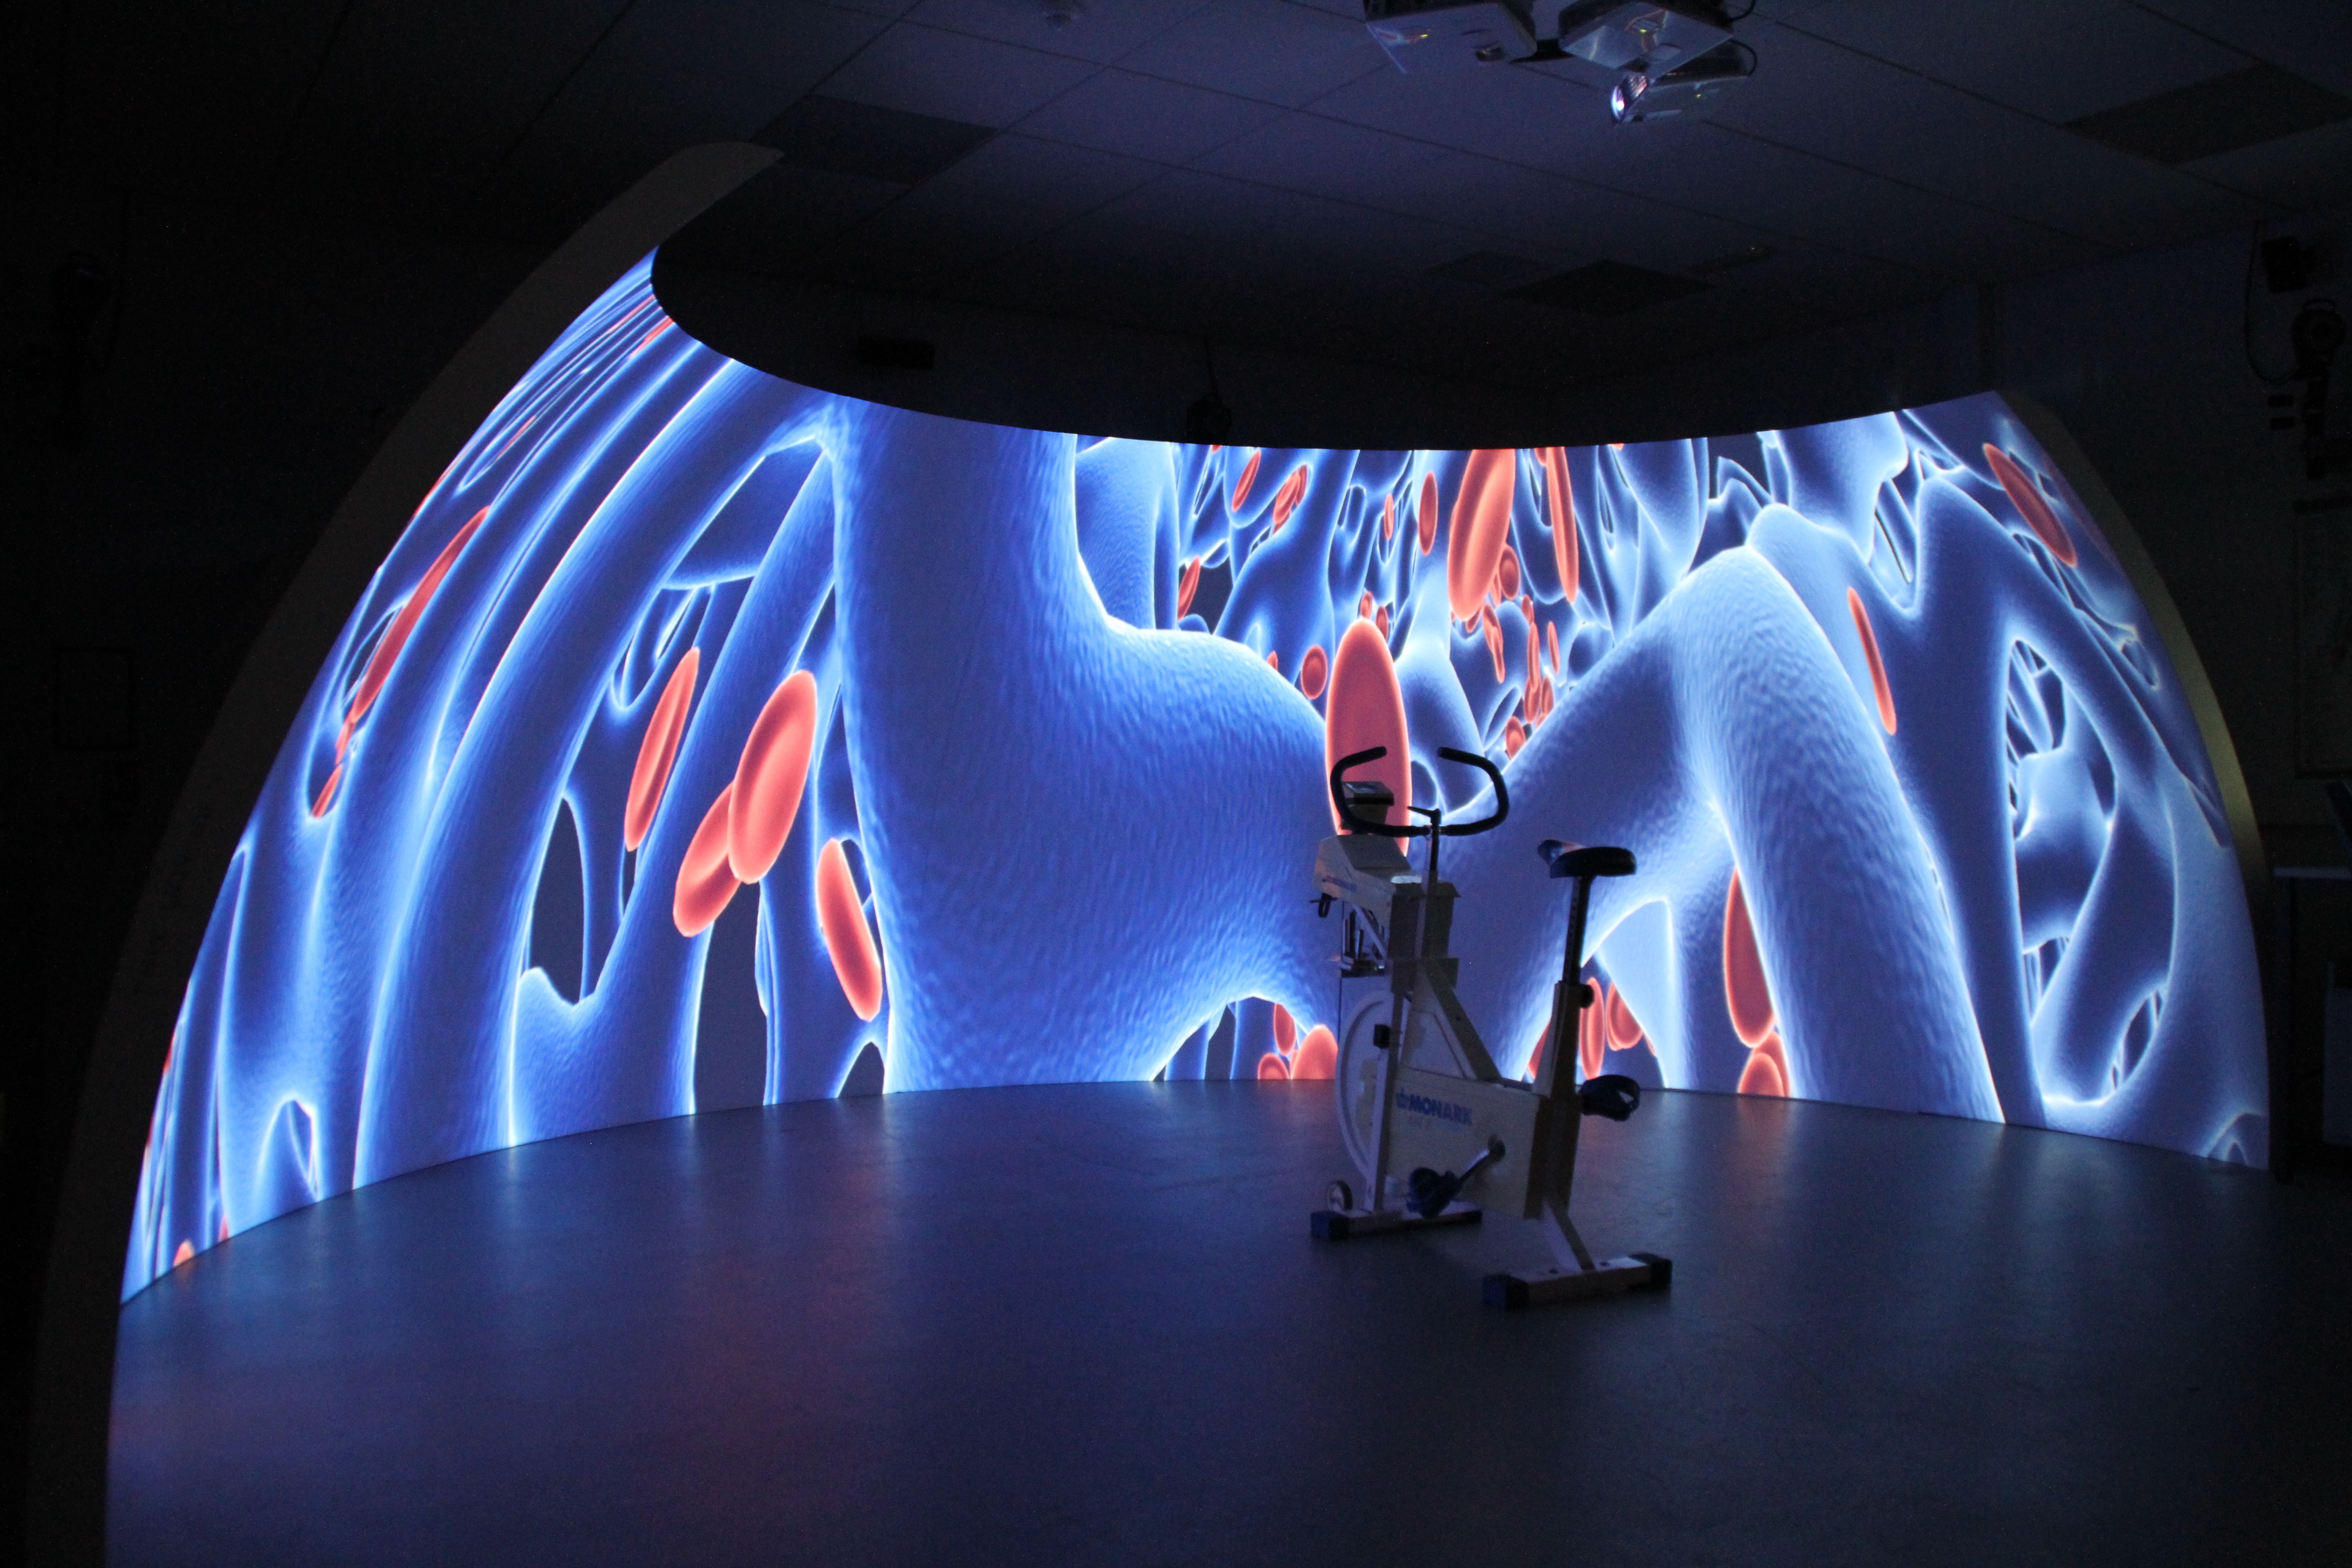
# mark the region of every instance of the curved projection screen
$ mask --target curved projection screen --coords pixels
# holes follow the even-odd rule
[[[1449,849],[1463,995],[1508,1071],[1532,1071],[1567,911],[1532,847],[1543,837],[1632,847],[1641,873],[1595,889],[1597,1007],[1575,1047],[1584,1074],[2049,1125],[2254,1163],[2266,1158],[2265,1088],[2252,936],[2210,761],[2151,620],[2077,497],[1997,396],[1740,437],[1571,449],[1363,452],[1175,447],[968,425],[808,391],[730,361],[669,327],[641,265],[565,332],[436,482],[347,625],[255,807],[190,981],[153,1117],[125,1290],[217,1239],[352,1185],[518,1142],[714,1107],[889,1089],[1113,1079],[1328,1076],[1338,922],[1317,920],[1308,867],[1331,822],[1328,760],[1381,743],[1398,795],[1464,812],[1477,781],[1438,747],[1507,759],[1512,822]]]

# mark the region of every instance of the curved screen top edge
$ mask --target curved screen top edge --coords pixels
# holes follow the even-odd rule
[[[1359,292],[1291,287],[1265,310],[1237,317],[1178,268],[1108,264],[1076,278],[1049,268],[971,294],[890,250],[828,246],[824,218],[845,194],[808,169],[780,160],[745,179],[662,240],[654,258],[654,293],[680,326],[719,353],[801,385],[980,422],[1142,439],[1335,447],[1582,444],[1683,437],[1828,422],[1985,389],[1990,369],[1951,312],[1979,309],[1977,300],[1889,306],[1868,319],[1827,325],[1749,291],[1682,279],[1694,294],[1661,309],[1560,306],[1487,296],[1475,312],[1484,338],[1526,348],[1499,359],[1465,350],[1461,326],[1438,329],[1412,304],[1367,313]],[[1213,390],[1232,417],[1223,433],[1194,425],[1189,410]],[[1466,299],[1489,295],[1484,286],[1454,281]]]
[[[2253,942],[2216,773],[2175,668],[2109,542],[2032,432],[1992,394],[1800,430],[1611,447],[1365,451],[1169,446],[979,426],[807,390],[727,359],[672,324],[640,263],[565,331],[448,465],[351,616],[254,807],[189,981],[152,1116],[124,1293],[231,1234],[353,1185],[515,1142],[703,1109],[877,1090],[1119,1079],[1309,1079],[1331,1071],[1335,934],[1316,914],[1308,865],[1333,821],[1323,776],[1333,757],[1380,743],[1398,799],[1474,810],[1477,779],[1437,752],[1474,750],[1506,769],[1515,828],[1448,847],[1463,994],[1508,1073],[1532,1074],[1565,916],[1531,847],[1541,837],[1633,847],[1643,869],[1595,891],[1594,1008],[1572,1047],[1582,1075],[2006,1120],[2263,1163],[2267,1092]]]
[[[1446,374],[1424,366],[1349,355],[1347,333],[1267,326],[1250,342],[1182,334],[1161,327],[774,276],[710,258],[691,226],[655,255],[655,296],[685,331],[731,358],[811,388],[978,422],[1176,442],[1213,438],[1266,446],[1362,447],[1586,444],[1829,422],[1983,386],[1973,366],[1954,370],[1941,355],[1942,335],[1906,317],[1772,343],[1730,340],[1703,353],[1664,354],[1634,342],[1591,344],[1580,370],[1534,384]],[[1223,437],[1207,437],[1192,424],[1193,405],[1213,391],[1231,422]],[[1633,324],[1610,319],[1596,325],[1614,338]]]

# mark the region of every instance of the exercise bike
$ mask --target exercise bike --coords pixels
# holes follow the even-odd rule
[[[1639,1083],[1620,1074],[1597,1077],[1578,1087],[1562,1063],[1574,1061],[1580,1013],[1598,999],[1580,977],[1590,892],[1596,878],[1632,875],[1636,864],[1630,849],[1544,842],[1538,848],[1553,878],[1571,883],[1562,977],[1554,989],[1549,1040],[1531,1085],[1505,1079],[1454,993],[1460,961],[1446,951],[1456,889],[1438,877],[1442,841],[1499,827],[1510,811],[1502,773],[1483,755],[1441,747],[1440,758],[1483,771],[1495,792],[1493,814],[1472,823],[1446,824],[1442,807],[1408,807],[1426,824],[1391,825],[1394,796],[1385,784],[1343,775],[1387,754],[1379,747],[1339,758],[1328,775],[1334,805],[1347,829],[1320,844],[1314,861],[1319,915],[1345,908],[1336,1083],[1343,1139],[1364,1184],[1361,1200],[1347,1179],[1332,1182],[1326,1208],[1311,1215],[1311,1235],[1329,1242],[1480,1221],[1484,1204],[1539,1222],[1557,1267],[1536,1274],[1490,1274],[1482,1284],[1486,1303],[1507,1309],[1671,1284],[1671,1260],[1648,1252],[1595,1259],[1567,1214],[1582,1116],[1626,1120],[1640,1105]],[[1416,875],[1396,839],[1427,837],[1426,875]]]

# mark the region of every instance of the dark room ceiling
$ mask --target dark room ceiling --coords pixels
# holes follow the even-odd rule
[[[229,8],[142,5],[82,11],[61,24],[48,176],[77,187],[550,246],[669,153],[703,141],[761,141],[782,158],[691,236],[695,259],[779,286],[1262,345],[1510,387],[1678,359],[2352,200],[2352,26],[2340,0],[1759,0],[1736,27],[1758,68],[1710,121],[1613,124],[1606,82],[1511,65],[1406,75],[1390,62],[1349,0],[529,0],[490,7],[409,0],[321,0]]]

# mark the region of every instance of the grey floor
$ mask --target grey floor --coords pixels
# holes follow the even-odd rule
[[[1812,1105],[1661,1093],[1627,1126],[1588,1122],[1577,1209],[1596,1246],[1672,1255],[1673,1291],[1506,1315],[1479,1306],[1480,1274],[1542,1253],[1527,1226],[1316,1245],[1306,1220],[1339,1159],[1327,1085],[1184,1084],[991,1090],[806,1104],[642,1125],[519,1149],[418,1173],[278,1220],[199,1258],[127,1305],[121,1322],[112,1460],[111,1559],[116,1564],[1191,1563],[2187,1563],[2352,1561],[2352,1192],[2089,1139]]]

